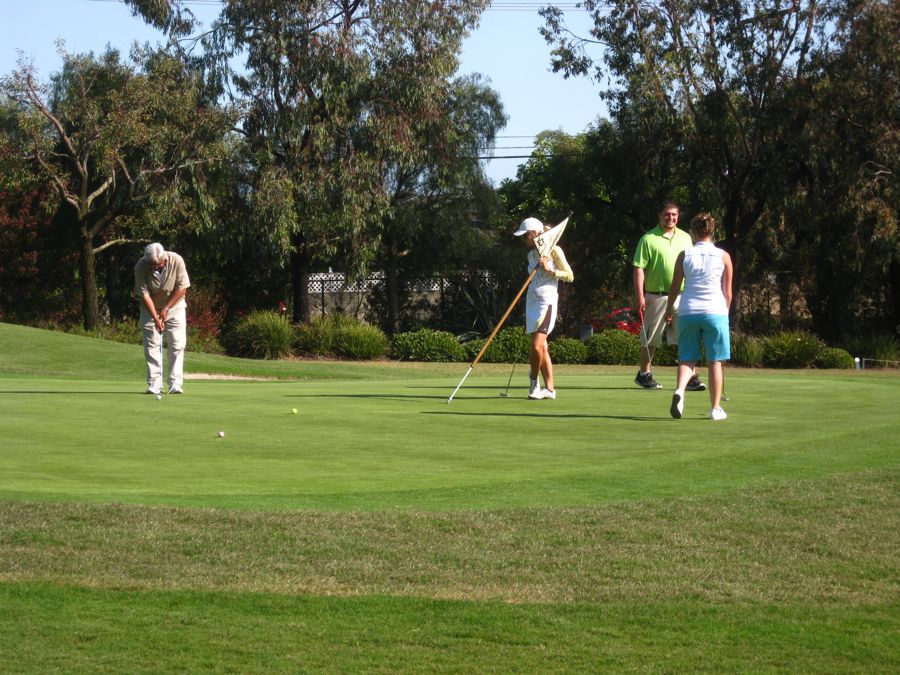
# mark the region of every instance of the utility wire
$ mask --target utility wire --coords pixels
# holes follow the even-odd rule
[[[587,11],[576,3],[555,3],[550,0],[546,2],[504,2],[495,0],[484,11],[489,12],[493,11],[504,12],[536,12],[549,4],[565,11],[576,12],[583,12]],[[187,6],[220,6],[224,4],[225,0],[184,0],[183,4]],[[123,0],[81,0],[88,2],[98,2],[115,3],[119,4]]]

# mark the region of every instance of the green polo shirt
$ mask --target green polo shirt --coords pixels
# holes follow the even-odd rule
[[[645,292],[652,293],[668,293],[674,274],[675,264],[679,254],[693,245],[690,234],[677,228],[671,238],[665,237],[662,227],[658,225],[643,236],[637,246],[633,259],[633,266],[644,269],[645,274],[644,285]]]

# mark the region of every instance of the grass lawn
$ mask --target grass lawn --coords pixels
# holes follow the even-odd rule
[[[632,385],[633,368],[558,367],[559,400],[528,402],[524,366],[518,366],[510,398],[501,398],[511,366],[480,364],[449,406],[446,402],[467,364],[259,362],[188,353],[187,373],[258,377],[266,380],[188,379],[185,396],[144,396],[141,348],[0,323],[0,670],[14,672],[306,671],[439,672],[721,671],[896,672],[900,667],[900,443],[900,377],[896,372],[727,370],[728,421],[710,422],[706,393],[688,393],[684,420],[672,420],[667,413],[675,369],[656,374],[667,390],[646,392]]]

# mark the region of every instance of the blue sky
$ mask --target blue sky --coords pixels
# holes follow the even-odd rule
[[[567,80],[549,71],[549,49],[538,32],[541,21],[536,12],[543,3],[497,0],[483,16],[480,27],[464,43],[460,73],[483,73],[500,95],[510,121],[497,144],[495,155],[528,155],[534,135],[543,130],[559,129],[572,134],[582,132],[604,111],[597,86],[589,80],[582,78]],[[0,0],[0,77],[15,69],[20,52],[35,65],[40,76],[45,79],[61,66],[56,44],[61,39],[69,53],[102,52],[108,43],[126,53],[133,42],[158,41],[159,34],[131,15],[129,10],[117,0]],[[503,179],[514,177],[521,159],[494,159],[486,164],[487,175],[497,184]],[[190,9],[207,25],[217,16],[219,7],[215,0],[195,0]],[[583,12],[568,11],[571,26],[586,29],[587,17]],[[574,3],[557,3],[568,7]]]

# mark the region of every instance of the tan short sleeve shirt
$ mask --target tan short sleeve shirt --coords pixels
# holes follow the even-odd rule
[[[176,253],[167,250],[164,254],[166,261],[165,267],[157,273],[148,261],[142,257],[135,266],[135,286],[134,293],[136,298],[141,300],[146,293],[151,297],[157,311],[164,307],[173,293],[178,290],[189,288],[190,282],[183,258]],[[178,304],[184,303],[183,298]]]

